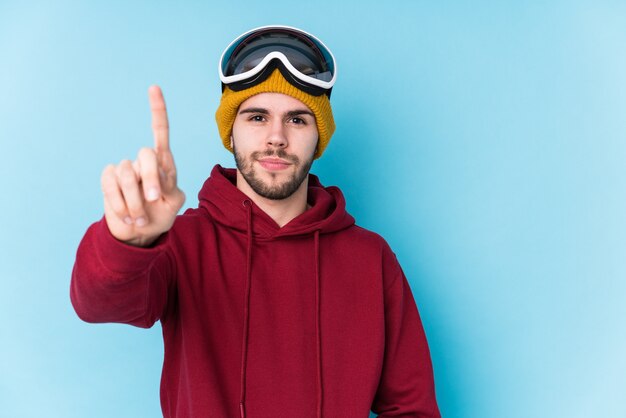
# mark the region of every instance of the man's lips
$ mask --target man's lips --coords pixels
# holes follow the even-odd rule
[[[258,160],[259,164],[264,168],[272,171],[279,170],[283,170],[289,167],[291,163],[280,158],[276,158],[266,157],[267,158],[262,158]]]

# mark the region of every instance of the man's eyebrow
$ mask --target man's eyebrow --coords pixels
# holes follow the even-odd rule
[[[315,117],[314,113],[307,109],[300,109],[296,110],[288,111],[286,114],[287,117],[293,117],[305,114],[308,115],[312,116],[314,119]]]
[[[285,116],[288,118],[294,117],[302,115],[309,115],[314,118],[316,117],[313,112],[307,109],[295,109],[297,110],[292,110],[285,113]],[[270,113],[267,109],[258,107],[252,107],[248,108],[244,108],[237,113],[241,114],[254,113],[267,115]]]
[[[263,108],[252,107],[250,108],[243,109],[239,111],[239,114],[250,113],[254,113],[265,114],[265,115],[269,114],[269,111],[267,109]]]

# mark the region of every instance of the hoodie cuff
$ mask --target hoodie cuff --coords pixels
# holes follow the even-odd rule
[[[167,233],[158,238],[150,247],[137,247],[122,242],[116,239],[111,233],[104,217],[95,226],[95,248],[99,259],[103,266],[113,272],[120,273],[130,273],[140,271],[146,269],[166,249]]]

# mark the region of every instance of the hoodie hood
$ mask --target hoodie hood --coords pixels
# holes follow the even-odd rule
[[[355,221],[353,217],[346,212],[344,196],[338,188],[333,186],[327,187],[322,186],[317,176],[309,174],[307,202],[311,207],[281,228],[273,219],[252,202],[250,198],[236,187],[236,170],[224,168],[216,164],[198,195],[200,207],[205,209],[215,221],[219,223],[244,233],[248,232],[248,210],[246,205],[250,204],[254,220],[251,232],[255,239],[271,239],[290,236],[309,235],[316,231],[321,234],[325,234],[339,231],[354,225]]]
[[[240,393],[239,414],[240,418],[246,418],[247,377],[250,327],[250,304],[252,289],[252,267],[254,255],[254,242],[264,240],[273,240],[279,238],[300,236],[306,240],[312,240],[311,258],[315,260],[314,278],[316,293],[310,297],[315,299],[316,312],[315,323],[311,325],[316,335],[316,418],[322,418],[323,391],[322,380],[320,286],[321,281],[320,266],[320,235],[332,233],[354,225],[354,218],[345,211],[345,199],[337,187],[323,187],[316,176],[309,174],[307,201],[310,206],[306,211],[292,220],[282,228],[247,196],[236,187],[236,169],[225,169],[217,164],[199,194],[200,207],[206,209],[214,221],[246,234],[246,273],[244,289],[244,296],[241,362],[240,375]]]

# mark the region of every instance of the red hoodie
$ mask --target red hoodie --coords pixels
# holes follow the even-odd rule
[[[308,197],[311,208],[281,228],[235,186],[235,171],[216,166],[199,194],[200,206],[177,217],[172,229],[148,249],[129,246],[114,239],[103,220],[91,226],[79,246],[71,283],[71,300],[78,315],[87,322],[119,322],[146,328],[161,320],[165,350],[161,386],[161,403],[164,417],[267,418],[368,418],[370,409],[381,417],[440,417],[435,398],[432,368],[427,343],[411,290],[392,251],[381,237],[357,226],[345,209],[345,200],[337,187],[324,188],[315,176],[310,175]]]

